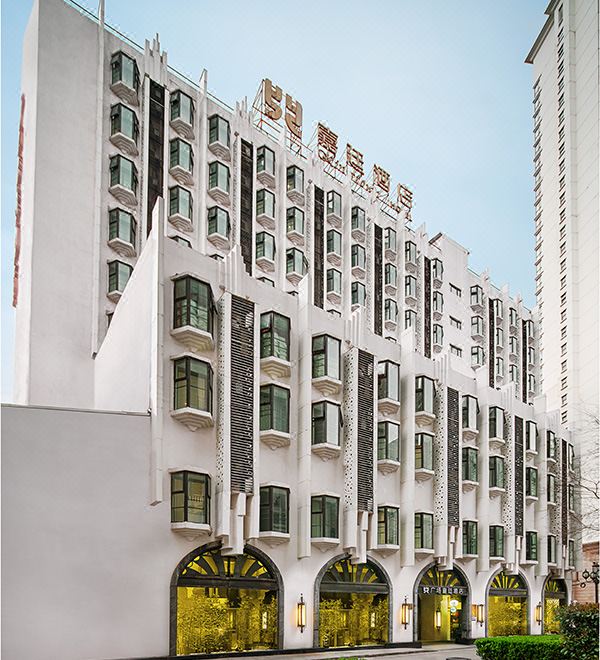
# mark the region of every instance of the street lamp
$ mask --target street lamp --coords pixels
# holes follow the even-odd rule
[[[579,583],[581,588],[585,588],[587,584],[594,583],[595,597],[595,603],[598,604],[599,600],[599,593],[598,593],[600,578],[600,571],[599,573],[600,565],[595,560],[592,565],[592,571],[584,570],[582,573],[583,580]]]

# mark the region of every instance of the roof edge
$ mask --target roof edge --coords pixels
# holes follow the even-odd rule
[[[545,12],[548,17],[530,50],[524,61],[526,64],[533,64],[533,61],[539,50],[543,42],[550,30],[550,28],[553,24],[553,15],[555,6],[559,0],[550,0]]]

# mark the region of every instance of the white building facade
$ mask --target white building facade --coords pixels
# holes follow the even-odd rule
[[[16,404],[4,408],[9,464],[2,487],[16,509],[6,519],[4,607],[12,607],[2,644],[12,657],[139,657],[256,650],[403,644],[555,629],[555,606],[569,599],[568,577],[581,555],[570,531],[574,499],[570,483],[576,455],[569,433],[539,393],[538,321],[517,296],[468,269],[468,251],[444,235],[411,228],[406,207],[396,206],[289,139],[289,132],[274,133],[245,102],[230,108],[207,92],[205,72],[198,86],[170,69],[156,39],[141,50],[97,20],[58,0],[41,0],[34,5],[24,45],[19,267],[15,290],[17,313]],[[36,516],[34,496],[17,477],[24,468],[47,483],[43,534],[30,537]],[[22,596],[33,557],[44,567],[45,587],[35,600]],[[302,110],[265,80],[262,93],[283,102],[298,122]],[[26,635],[30,620],[54,612],[46,634]],[[83,494],[70,506],[71,474]],[[91,573],[88,592],[76,567]]]

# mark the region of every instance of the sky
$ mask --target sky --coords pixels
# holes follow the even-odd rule
[[[511,293],[521,293],[527,306],[534,305],[534,270],[532,144],[532,70],[523,61],[543,24],[547,0],[462,0],[456,3],[445,0],[307,0],[298,2],[263,0],[106,0],[106,21],[140,45],[158,33],[170,65],[194,80],[207,68],[209,90],[230,105],[246,96],[251,103],[262,79],[267,76],[304,105],[304,136],[311,136],[317,121],[323,121],[338,134],[342,149],[347,140],[364,154],[367,172],[375,162],[413,190],[413,227],[426,223],[430,236],[443,231],[470,250],[470,265],[477,273],[487,268],[495,285],[509,284]],[[14,241],[14,215],[22,40],[32,0],[2,0],[1,125],[2,401],[12,401],[14,312],[11,306]],[[95,12],[97,1],[80,0],[80,4]]]

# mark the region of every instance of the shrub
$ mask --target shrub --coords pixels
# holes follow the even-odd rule
[[[478,655],[485,660],[560,660],[564,657],[561,653],[561,638],[556,635],[536,635],[534,636],[510,636],[476,639],[475,644]]]
[[[575,604],[560,608],[557,615],[560,622],[561,631],[563,639],[562,657],[573,658],[580,660],[597,660],[599,653],[599,642],[598,638],[599,616],[598,606],[591,603],[585,604]]]

